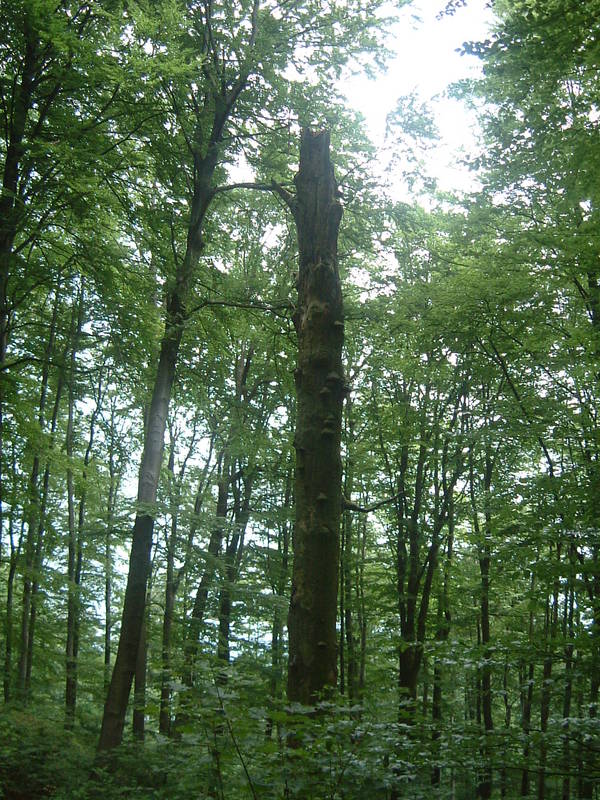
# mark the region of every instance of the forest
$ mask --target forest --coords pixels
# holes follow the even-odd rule
[[[477,119],[478,145],[460,157],[469,188],[443,189],[426,168],[441,139],[431,107],[414,96],[398,96],[387,121],[385,169],[364,118],[343,94],[349,75],[368,74],[375,87],[402,43],[394,40],[398,15],[412,11],[409,0],[1,0],[0,12],[0,649],[3,695],[0,711],[0,797],[10,800],[120,798],[247,800],[599,799],[600,779],[600,0],[454,0],[439,3],[442,21],[486,7],[493,20],[486,38],[461,45],[478,70],[447,89]]]

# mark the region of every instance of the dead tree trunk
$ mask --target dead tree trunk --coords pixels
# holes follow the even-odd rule
[[[340,454],[342,407],[345,388],[342,364],[344,332],[342,292],[337,262],[337,239],[342,213],[329,152],[329,132],[302,131],[299,171],[295,178],[297,197],[290,202],[296,220],[299,251],[298,300],[294,321],[298,337],[298,364],[295,374],[297,397],[297,420],[295,438],[296,459],[294,551],[291,600],[288,617],[289,651],[287,694],[290,701],[311,705],[326,687],[336,687],[337,647],[336,624],[340,520],[341,514],[341,459]]]

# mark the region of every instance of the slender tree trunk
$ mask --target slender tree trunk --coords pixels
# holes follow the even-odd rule
[[[337,685],[337,644],[336,625],[341,504],[341,459],[340,454],[342,406],[346,390],[342,364],[344,329],[342,294],[337,262],[337,238],[342,212],[330,158],[328,132],[315,133],[306,129],[302,132],[299,171],[295,178],[297,197],[293,204],[299,245],[298,301],[294,319],[298,340],[298,364],[295,374],[297,397],[297,418],[295,438],[296,459],[294,550],[291,598],[288,617],[289,651],[287,694],[289,700],[312,705],[326,688]]]
[[[188,295],[197,269],[202,248],[202,233],[205,216],[213,197],[212,182],[219,155],[219,147],[230,112],[245,84],[247,77],[241,76],[235,84],[216,104],[208,146],[203,156],[199,151],[194,154],[194,189],[190,204],[190,215],[185,256],[177,265],[174,279],[167,292],[165,325],[144,438],[144,446],[139,475],[137,500],[138,506],[134,527],[118,648],[104,710],[98,750],[109,750],[121,743],[132,681],[136,666],[144,616],[147,584],[150,573],[150,563],[154,523],[154,511],[162,461],[166,425],[179,351],[185,325]]]
[[[13,486],[11,507],[8,519],[8,534],[10,550],[6,595],[5,618],[5,645],[3,675],[3,690],[5,703],[9,703],[11,699],[12,680],[13,616],[14,594],[15,579],[20,558],[24,531],[24,519],[22,519],[18,541],[15,546],[15,532],[16,488],[15,483],[17,479],[16,458],[15,448],[13,442],[12,455],[12,464]]]
[[[112,540],[119,483],[115,459],[116,442],[115,419],[115,403],[113,399],[111,406],[109,436],[109,491],[106,510],[106,528],[104,542],[104,605],[105,613],[104,636],[104,697],[106,698],[110,684],[111,643],[112,619]]]
[[[568,584],[565,593],[565,604],[563,624],[563,637],[565,641],[564,655],[565,659],[565,670],[563,704],[563,747],[564,775],[562,783],[562,800],[570,800],[571,794],[571,755],[569,731],[569,723],[571,711],[574,666],[573,662],[574,650],[574,617],[575,595],[573,583],[574,576],[573,571],[574,545],[571,545],[569,557],[570,568]]]
[[[357,562],[357,573],[356,577],[358,601],[358,613],[357,618],[360,637],[360,645],[359,668],[358,685],[359,695],[362,696],[365,684],[367,641],[367,607],[364,590],[364,573],[366,561],[367,531],[367,524],[365,519],[361,525],[360,548],[360,556]]]
[[[230,659],[230,638],[232,591],[239,572],[239,565],[244,544],[244,537],[250,515],[250,504],[253,480],[250,474],[242,479],[243,487],[243,497],[239,496],[239,488],[234,488],[235,507],[234,516],[234,530],[225,552],[225,573],[219,596],[219,604],[218,619],[219,629],[217,655],[222,662],[229,663]]]
[[[162,641],[162,667],[159,721],[159,730],[162,735],[169,736],[171,731],[171,641],[175,604],[176,591],[175,582],[174,555],[173,548],[169,545],[167,552],[165,597],[165,604],[163,618]],[[173,542],[174,538],[174,532],[172,527],[171,536]]]
[[[183,682],[190,689],[193,685],[193,670],[198,651],[200,634],[208,596],[209,589],[213,583],[216,567],[216,562],[220,552],[226,523],[231,474],[230,456],[227,451],[220,454],[218,460],[219,475],[218,480],[218,491],[215,521],[208,544],[204,569],[195,597],[185,645],[185,660],[183,676]]]
[[[593,606],[593,616],[591,628],[590,657],[590,681],[588,714],[590,722],[595,726],[598,714],[598,707],[600,687],[600,573],[597,569],[593,574],[591,598]],[[594,796],[594,789],[598,782],[597,777],[598,752],[597,743],[592,738],[592,741],[587,740],[583,757],[583,771],[580,793],[582,800],[591,800]],[[599,553],[597,547],[593,552],[593,563],[598,563]]]
[[[341,589],[341,621],[344,625],[341,629],[340,656],[340,667],[343,663],[344,643],[346,648],[347,685],[348,697],[351,704],[357,701],[359,694],[359,666],[357,658],[353,607],[354,609],[353,582],[355,561],[356,557],[354,553],[353,516],[349,510],[345,512],[342,519],[342,546],[341,570],[342,574]],[[346,404],[347,436],[348,455],[346,461],[344,488],[345,496],[349,498],[353,496],[354,490],[354,465],[352,449],[355,440],[353,413],[351,400],[349,397]],[[342,678],[340,682],[342,688],[343,683]]]
[[[283,633],[284,623],[283,615],[278,604],[276,604],[273,612],[271,646],[271,672],[269,684],[269,693],[272,700],[278,700],[281,694],[282,680]],[[277,552],[280,559],[276,567],[272,588],[274,595],[279,598],[283,598],[286,592],[289,566],[290,522],[286,518],[283,523],[278,526]],[[293,503],[292,492],[293,469],[287,469],[282,511],[288,511]],[[273,721],[270,715],[267,719],[266,732],[266,738],[270,739],[273,728]]]
[[[492,773],[490,749],[491,745],[490,738],[494,728],[492,715],[490,631],[489,602],[489,576],[490,558],[489,545],[486,539],[480,559],[481,587],[480,609],[481,621],[481,641],[483,649],[483,664],[481,670],[481,703],[484,729],[485,733],[483,756],[483,773],[478,788],[478,796],[485,800],[489,800],[492,793]]]
[[[10,553],[9,568],[7,578],[7,588],[5,612],[6,616],[5,633],[4,676],[3,683],[4,699],[5,703],[9,703],[11,699],[12,669],[12,653],[14,586],[16,572],[18,564],[20,550],[22,537],[22,532],[17,547],[14,544],[12,527],[13,527],[12,521],[9,521]]]
[[[4,365],[6,356],[11,320],[11,311],[9,295],[9,280],[11,276],[11,262],[16,234],[23,211],[23,207],[19,200],[19,183],[25,149],[24,141],[29,112],[32,107],[36,74],[39,66],[40,48],[38,39],[33,29],[30,11],[25,10],[21,17],[23,29],[24,52],[20,63],[22,64],[18,82],[13,93],[7,144],[2,177],[2,190],[0,196],[0,370]],[[3,413],[3,398],[0,393],[0,421]],[[0,426],[0,444],[1,442],[2,430]]]
[[[68,461],[67,472],[68,539],[67,582],[68,589],[67,610],[66,667],[66,681],[65,702],[66,706],[65,727],[69,729],[73,728],[74,723],[76,700],[76,662],[74,650],[75,626],[77,598],[77,588],[75,584],[75,575],[77,555],[77,543],[75,519],[75,504],[73,478],[73,436],[74,414],[74,386],[75,348],[73,348],[69,384],[68,418],[66,440],[66,452]]]
[[[503,750],[503,754],[502,765],[500,773],[500,792],[501,798],[507,797],[508,781],[508,774],[507,770],[508,756],[508,746],[510,734],[512,715],[512,708],[509,699],[508,688],[509,690],[509,663],[505,662],[503,673],[503,691],[505,712],[504,721],[504,730],[505,740]]]
[[[17,676],[17,692],[22,703],[26,703],[26,682],[30,620],[35,572],[36,530],[39,523],[41,502],[39,480],[41,466],[39,453],[35,452],[29,480],[28,495],[28,506],[24,513],[27,518],[27,534],[25,538],[25,550],[23,580],[22,609],[19,658]],[[48,337],[44,354],[41,377],[40,397],[38,413],[38,422],[41,430],[44,429],[50,367],[50,362],[55,346],[60,296],[60,285],[56,286]],[[62,382],[59,374],[59,387],[62,387]]]
[[[81,525],[76,529],[73,469],[74,448],[73,450],[76,370],[77,353],[83,322],[84,298],[84,285],[82,280],[79,292],[77,322],[72,333],[72,342],[68,380],[68,416],[66,436],[67,474],[68,539],[67,582],[68,591],[67,606],[66,665],[65,706],[65,726],[68,730],[73,728],[75,716],[77,685],[77,662],[79,610],[79,580],[81,569],[81,534]],[[91,437],[93,441],[93,422]]]
[[[436,638],[437,647],[443,647],[448,640],[451,624],[451,615],[449,595],[450,573],[453,553],[454,533],[454,506],[452,502],[449,507],[448,518],[448,537],[442,587],[438,601],[438,612]],[[440,791],[442,772],[441,767],[440,748],[442,717],[442,692],[443,666],[442,651],[439,655],[436,651],[434,666],[432,708],[432,744],[434,763],[432,771],[432,785]]]
[[[481,749],[482,765],[476,795],[484,800],[489,800],[492,793],[491,743],[490,738],[494,728],[492,715],[490,614],[489,609],[490,571],[492,533],[491,500],[491,492],[494,463],[492,456],[490,443],[486,440],[485,445],[483,479],[484,513],[483,532],[480,527],[475,484],[473,451],[469,456],[469,477],[470,493],[473,521],[473,527],[478,543],[480,576],[479,619],[478,641],[483,649],[482,665],[478,674],[478,723],[482,718],[484,735]],[[483,395],[487,398],[489,394],[488,387],[483,387]]]
[[[24,585],[23,612],[21,631],[21,649],[19,662],[18,683],[19,694],[24,704],[29,701],[31,681],[37,612],[37,597],[43,562],[43,552],[46,527],[46,512],[49,496],[51,461],[50,455],[54,448],[56,430],[65,377],[65,367],[72,338],[71,336],[62,355],[51,418],[49,434],[49,453],[47,457],[42,482],[37,519],[37,529],[32,545],[31,570],[34,579]],[[26,619],[26,609],[28,609],[28,619]],[[26,589],[28,589],[28,595],[26,599]],[[33,533],[30,526],[29,534]]]
[[[553,649],[557,631],[558,618],[559,586],[557,578],[554,584],[552,599],[548,600],[546,610],[545,641],[546,654],[544,659],[540,705],[540,729],[541,733],[539,757],[537,796],[537,800],[544,800],[546,793],[546,771],[548,747],[546,738],[550,713],[551,695],[551,683],[553,663]],[[560,561],[560,542],[556,549],[557,561]]]
[[[176,596],[182,580],[186,577],[190,562],[192,546],[197,529],[197,521],[201,513],[209,470],[212,459],[213,447],[215,438],[213,433],[207,460],[198,484],[195,500],[193,518],[190,522],[183,564],[176,572],[174,565],[174,560],[179,509],[172,509],[172,521],[171,532],[167,547],[167,570],[165,592],[165,605],[163,619],[162,642],[162,660],[161,693],[159,719],[159,729],[162,734],[167,736],[171,735],[171,642]],[[183,479],[183,471],[179,478]]]
[[[144,617],[147,583],[150,572],[150,561],[154,524],[153,507],[156,499],[162,456],[165,429],[178,352],[183,332],[183,317],[182,298],[176,293],[169,301],[168,320],[162,345],[152,398],[139,477],[138,494],[138,505],[142,510],[138,511],[134,525],[128,575],[117,654],[104,710],[98,750],[108,750],[121,743],[126,711],[137,661]]]
[[[524,739],[523,752],[523,769],[521,777],[521,785],[520,796],[525,797],[529,796],[530,778],[529,762],[531,749],[530,735],[535,671],[533,659],[528,664],[523,662],[521,670],[521,725]],[[533,650],[534,618],[533,611],[529,611],[528,640]],[[535,571],[531,572],[530,597],[533,598],[535,583]]]
[[[160,711],[159,709],[159,732],[166,736],[170,736],[171,724],[171,638],[176,596],[175,553],[178,531],[178,523],[180,496],[180,484],[175,488],[174,460],[176,439],[172,436],[168,467],[171,486],[170,493],[170,503],[171,525],[166,544],[166,567],[165,600],[163,617],[161,657],[162,661]],[[175,491],[176,497],[172,497]]]

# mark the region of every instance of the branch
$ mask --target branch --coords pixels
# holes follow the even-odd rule
[[[212,192],[213,197],[219,194],[238,189],[248,189],[260,191],[272,192],[278,195],[286,204],[294,216],[296,214],[297,202],[294,195],[273,179],[270,183],[240,182],[220,186],[213,189]]]
[[[212,190],[212,195],[215,196],[215,195],[238,189],[251,189],[261,191],[273,191],[271,184],[250,182],[240,182],[238,183],[228,184],[217,187]]]
[[[277,316],[288,318],[285,312],[293,309],[293,305],[288,302],[283,302],[279,304],[273,305],[248,301],[224,300],[204,300],[195,306],[185,315],[187,319],[193,314],[207,307],[214,307],[237,308],[253,310],[267,311],[273,313]]]
[[[393,496],[377,502],[369,506],[365,507],[360,506],[354,503],[343,495],[342,496],[342,511],[352,511],[360,513],[369,513],[383,506],[397,501],[402,496],[402,491]]]

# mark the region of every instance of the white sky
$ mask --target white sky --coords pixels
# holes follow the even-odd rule
[[[475,181],[466,168],[455,163],[460,150],[472,151],[476,148],[475,123],[473,115],[459,102],[444,96],[445,91],[452,82],[479,75],[480,66],[478,59],[457,53],[464,41],[485,39],[489,35],[493,16],[485,0],[468,0],[466,7],[458,8],[453,16],[437,16],[446,7],[446,0],[415,0],[400,11],[400,18],[390,36],[389,47],[397,52],[384,74],[371,79],[364,75],[358,75],[344,81],[343,89],[351,105],[364,115],[368,131],[373,141],[380,149],[384,148],[387,116],[396,106],[398,98],[416,93],[422,101],[431,102],[441,139],[439,145],[432,149],[427,159],[428,171],[438,179],[440,189],[469,189]]]

